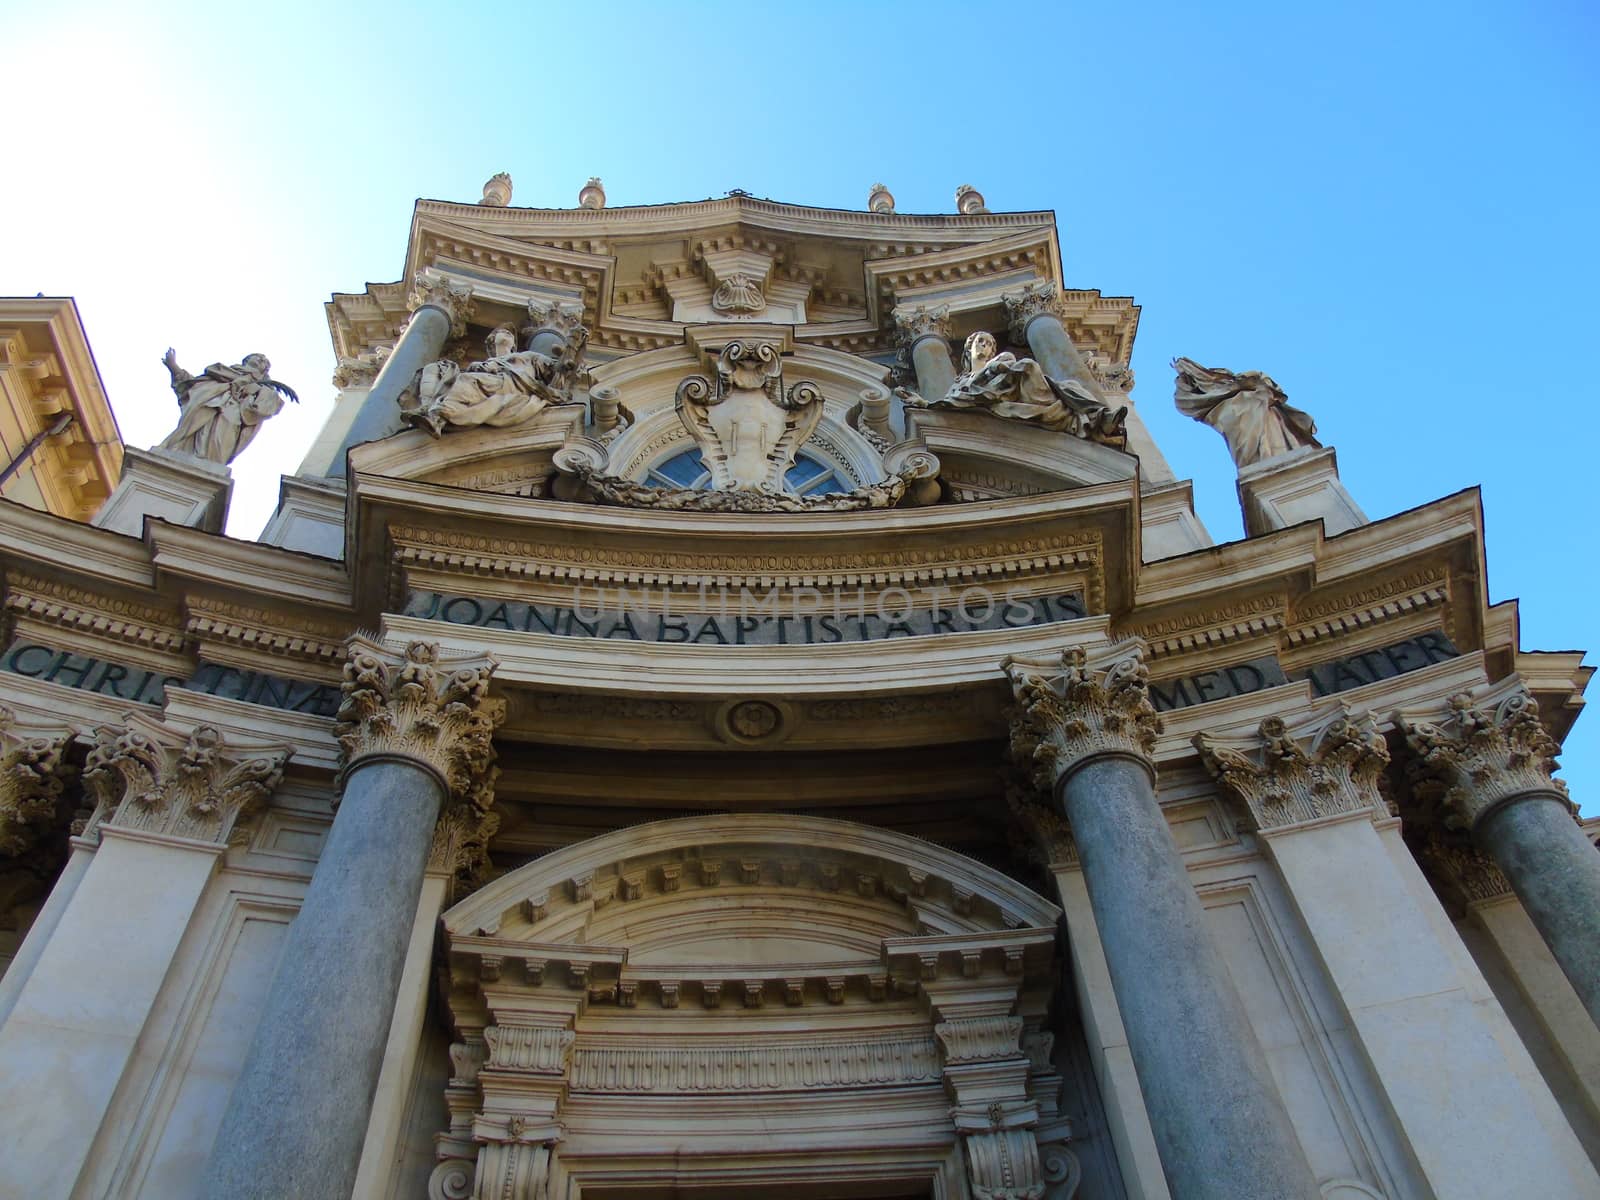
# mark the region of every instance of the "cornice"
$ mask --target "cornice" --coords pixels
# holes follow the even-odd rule
[[[351,585],[343,563],[253,542],[246,542],[156,520],[146,524],[152,562],[160,581],[181,580],[185,584],[254,597],[279,599],[297,606],[310,604],[342,611],[351,608]]]
[[[25,621],[68,630],[73,633],[126,644],[165,654],[182,654],[185,641],[181,618],[177,610],[108,595],[80,585],[40,578],[14,570],[6,579],[5,606],[13,621]]]
[[[154,584],[154,571],[147,548],[141,540],[94,527],[0,499],[0,546],[4,546],[4,562],[8,570],[25,563],[38,573],[46,573],[56,578],[67,575],[126,588],[148,590]]]

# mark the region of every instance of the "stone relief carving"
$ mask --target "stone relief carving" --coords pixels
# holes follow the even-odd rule
[[[909,470],[882,482],[857,488],[847,493],[800,497],[765,491],[705,491],[696,489],[656,487],[619,477],[603,474],[583,463],[558,463],[571,472],[582,483],[582,495],[600,504],[671,511],[732,512],[768,513],[789,512],[846,511],[895,507],[905,495],[908,484],[918,476]]]
[[[678,384],[675,407],[687,430],[699,446],[715,491],[756,491],[782,495],[785,474],[793,466],[796,450],[814,431],[823,414],[823,395],[815,383],[801,380],[784,391],[782,358],[778,346],[773,343],[732,341],[721,350],[715,362],[715,379],[692,375]]]
[[[153,720],[131,713],[125,727],[99,726],[84,771],[84,784],[97,802],[95,823],[226,845],[241,821],[263,804],[281,778],[291,748],[281,745],[228,743],[216,728],[203,725],[186,734],[175,732]]]
[[[786,1044],[762,1040],[731,1046],[705,1047],[579,1047],[574,1054],[570,1082],[575,1090],[605,1092],[716,1093],[901,1084],[932,1081],[940,1077],[940,1060],[934,1043],[923,1036],[893,1040],[885,1038],[857,1041]]]
[[[364,758],[378,754],[418,760],[445,780],[453,799],[482,813],[492,805],[495,769],[491,736],[504,712],[504,703],[485,698],[496,661],[488,655],[442,659],[437,645],[413,641],[400,656],[359,635],[351,639],[349,657],[344,667],[343,700],[335,728],[345,771]]]
[[[510,326],[499,326],[487,336],[488,357],[462,367],[448,358],[424,365],[401,400],[401,417],[408,423],[425,429],[437,438],[446,427],[511,426],[521,424],[538,415],[548,405],[574,404],[573,389],[588,380],[582,362],[586,339],[581,335],[560,343],[554,356],[516,349],[517,338]]]
[[[1450,697],[1446,714],[1438,723],[1398,719],[1420,775],[1434,777],[1447,786],[1443,800],[1456,822],[1469,829],[1499,803],[1526,792],[1566,793],[1563,782],[1552,779],[1558,747],[1540,720],[1537,702],[1521,684],[1487,711],[1467,692]]]
[[[582,310],[560,301],[534,297],[527,302],[528,321],[522,331],[524,337],[530,339],[537,333],[549,331],[568,341],[581,338],[586,344],[589,332],[582,322]]]
[[[1026,422],[1119,449],[1125,447],[1127,406],[1112,410],[1075,381],[1050,379],[1036,360],[998,351],[994,335],[979,330],[966,340],[961,372],[944,396],[930,401],[902,387],[895,392],[906,404],[920,407],[980,410],[1004,418]]]
[[[1149,672],[1137,642],[1110,648],[1110,661],[1092,667],[1083,648],[1064,650],[1058,671],[1008,658],[1002,665],[1011,681],[1015,702],[1009,714],[1013,758],[1020,764],[1032,764],[1034,786],[1052,792],[1057,778],[1080,760],[1094,753],[1120,753],[1138,758],[1153,766],[1154,743],[1164,727],[1149,698]]]
[[[1177,372],[1175,402],[1179,411],[1220,431],[1237,467],[1241,468],[1305,447],[1320,447],[1311,415],[1287,404],[1286,395],[1272,378],[1256,370],[1238,373],[1204,367],[1182,356],[1171,363]]]
[[[340,357],[332,378],[333,386],[342,390],[360,387],[370,387],[384,364],[392,353],[392,347],[382,346],[370,352],[353,357]]]
[[[1509,880],[1493,860],[1475,848],[1462,833],[1430,828],[1418,848],[1418,857],[1431,876],[1454,894],[1462,905],[1511,895],[1513,890]]]
[[[213,362],[197,377],[177,364],[175,351],[169,347],[162,361],[169,371],[181,414],[177,427],[158,447],[224,466],[234,460],[254,438],[261,424],[282,410],[284,399],[299,401],[293,389],[270,378],[270,361],[260,353],[247,354],[241,363],[230,366]]]
[[[1246,803],[1256,829],[1266,830],[1364,810],[1376,816],[1388,815],[1378,790],[1378,778],[1390,760],[1387,746],[1370,714],[1353,715],[1341,706],[1338,715],[1314,733],[1308,748],[1290,734],[1281,718],[1273,717],[1260,722],[1262,762],[1222,740],[1202,732],[1192,739],[1205,766],[1224,786]]]
[[[1037,278],[1017,291],[1005,293],[1002,297],[1008,320],[1008,333],[1013,345],[1027,345],[1027,327],[1035,319],[1041,316],[1053,317],[1064,325],[1068,315],[1065,299],[1052,281]]]
[[[747,274],[737,272],[730,275],[719,284],[712,295],[711,306],[718,313],[737,315],[759,313],[765,309],[767,302],[762,292],[759,280]]]

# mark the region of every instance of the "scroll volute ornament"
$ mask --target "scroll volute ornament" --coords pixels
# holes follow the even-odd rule
[[[1257,829],[1268,829],[1312,821],[1350,812],[1383,810],[1377,781],[1390,759],[1387,746],[1370,714],[1354,715],[1342,705],[1336,715],[1313,731],[1307,745],[1290,734],[1284,720],[1274,717],[1262,721],[1257,731],[1262,753],[1259,761],[1243,747],[1202,732],[1192,740],[1209,772],[1246,804]]]
[[[85,764],[84,783],[98,803],[93,823],[226,845],[242,821],[263,805],[280,780],[291,749],[286,745],[231,742],[215,727],[203,725],[187,732],[175,731],[152,719],[131,713],[124,727],[104,726],[95,729],[95,744]]]
[[[343,697],[335,731],[341,747],[345,775],[364,758],[395,757],[412,760],[435,772],[444,781],[453,799],[481,811],[490,807],[495,770],[492,734],[504,714],[504,703],[486,699],[496,660],[486,655],[442,658],[436,643],[412,642],[398,655],[363,637],[352,637],[344,670]]]
[[[1058,667],[1008,659],[1002,664],[1010,680],[1015,702],[1009,713],[1013,755],[1018,764],[1032,764],[1035,785],[1052,792],[1057,781],[1086,759],[1109,754],[1137,758],[1153,773],[1155,743],[1164,726],[1149,698],[1149,675],[1139,642],[1127,642],[1101,650],[1093,658],[1081,647],[1064,650]]]
[[[815,429],[823,414],[823,398],[818,384],[800,380],[784,392],[780,348],[773,343],[733,341],[721,350],[715,363],[715,379],[695,375],[682,380],[676,391],[676,409],[685,427],[698,444],[714,491],[754,491],[782,493],[786,472],[793,466],[797,451]]]
[[[24,853],[61,826],[64,784],[70,769],[63,756],[72,735],[70,729],[33,729],[23,727],[11,710],[0,706],[0,857],[15,857]]]
[[[1565,794],[1565,784],[1552,778],[1558,746],[1539,718],[1537,702],[1520,683],[1501,698],[1482,703],[1466,692],[1450,698],[1446,715],[1438,723],[1398,718],[1420,773],[1438,778],[1446,787],[1444,801],[1458,821],[1470,830],[1490,811],[1514,797],[1533,792]]]

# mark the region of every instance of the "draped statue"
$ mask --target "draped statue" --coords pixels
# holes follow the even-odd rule
[[[532,351],[516,351],[517,337],[510,325],[494,329],[486,340],[489,357],[462,367],[447,358],[427,364],[419,371],[408,394],[402,398],[402,418],[438,437],[446,427],[514,426],[532,419],[548,405],[572,403],[572,388],[588,379],[582,363],[587,334],[581,327],[550,356]]]
[[[905,402],[932,408],[979,409],[1000,417],[1033,423],[1121,449],[1125,444],[1126,407],[1112,409],[1095,397],[1081,383],[1050,378],[1035,359],[1018,357],[1009,351],[997,353],[997,341],[989,332],[979,331],[966,338],[961,372],[943,397],[930,401],[901,388],[897,392]]]
[[[1226,370],[1205,368],[1189,359],[1179,357],[1171,365],[1177,370],[1175,404],[1181,412],[1218,430],[1222,434],[1237,467],[1241,468],[1305,447],[1319,447],[1311,415],[1286,403],[1286,395],[1271,377],[1257,371],[1233,373]]]
[[[238,456],[253,439],[262,423],[282,410],[284,399],[299,401],[294,390],[269,378],[270,362],[262,353],[247,354],[239,365],[210,364],[198,377],[178,365],[174,349],[169,348],[162,361],[167,365],[181,414],[177,427],[158,447],[225,466]]]

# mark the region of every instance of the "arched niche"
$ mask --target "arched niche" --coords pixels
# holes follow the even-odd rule
[[[1064,1135],[1045,1021],[1055,976],[1056,907],[1014,880],[958,853],[900,834],[836,820],[782,815],[720,815],[642,824],[551,853],[495,881],[453,907],[443,918],[454,1075],[445,1095],[452,1124],[440,1134],[440,1178],[514,1180],[516,1196],[698,1195],[698,1189],[738,1186],[744,1195],[966,1196],[981,1190],[988,1163],[1043,1176]]]

